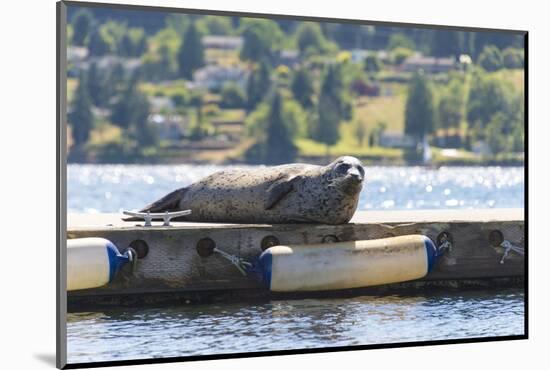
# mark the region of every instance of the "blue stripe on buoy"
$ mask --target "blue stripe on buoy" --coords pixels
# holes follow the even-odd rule
[[[262,279],[265,285],[269,288],[271,288],[272,267],[272,263],[273,257],[271,251],[268,249],[261,254],[258,260],[262,273]]]
[[[437,249],[431,239],[425,236],[423,236],[424,240],[424,243],[427,254],[427,273],[429,273],[432,269],[436,262],[437,258]]]
[[[109,240],[106,244],[106,248],[109,262],[109,282],[111,282],[114,278],[121,264],[120,262],[121,262],[119,257],[122,257],[119,252],[115,245],[111,242]]]

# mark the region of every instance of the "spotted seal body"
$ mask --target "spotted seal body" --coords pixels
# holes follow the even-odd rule
[[[364,170],[359,160],[353,157],[341,157],[327,166],[303,164],[291,164],[260,168],[226,170],[214,173],[193,184],[175,191],[144,208],[140,212],[160,212],[190,209],[192,214],[181,219],[188,221],[240,223],[313,223],[340,224],[348,222],[352,217],[356,209],[364,177]]]

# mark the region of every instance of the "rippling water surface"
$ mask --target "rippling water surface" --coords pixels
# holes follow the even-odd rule
[[[157,309],[129,309],[90,313],[74,313],[68,315],[68,351],[70,363],[83,362],[229,353],[358,345],[466,338],[473,338],[524,334],[524,306],[523,293],[515,288],[497,291],[483,291],[407,296],[367,296],[351,298],[292,300],[271,301],[267,303],[194,305]]]
[[[430,209],[453,208],[523,208],[524,190],[524,167],[445,167],[438,169],[429,169],[421,167],[366,167],[366,183],[361,195],[359,209]],[[231,166],[191,165],[68,165],[68,212],[118,212],[124,209],[137,209],[180,187],[186,186],[199,179],[216,171],[233,167]]]
[[[457,292],[409,296],[368,296],[351,298],[274,301],[263,303],[196,305],[155,309],[122,309],[91,313],[68,314],[68,357],[70,363],[147,358],[323,347],[512,335],[524,334],[524,302],[522,290],[502,290]],[[383,209],[520,208],[524,206],[524,170],[520,167],[476,167],[429,169],[418,167],[367,167],[367,183],[361,195],[359,209]],[[179,187],[185,186],[211,173],[230,166],[162,165],[69,165],[68,170],[68,212],[118,212],[123,209],[137,209]]]

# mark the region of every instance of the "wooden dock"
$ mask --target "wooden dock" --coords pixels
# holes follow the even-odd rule
[[[409,234],[423,234],[438,242],[446,232],[452,242],[452,248],[441,258],[433,271],[422,280],[365,290],[373,293],[395,289],[436,286],[445,288],[467,286],[486,286],[522,284],[525,271],[525,260],[523,255],[512,250],[503,261],[504,247],[498,246],[503,239],[517,247],[525,249],[524,209],[486,209],[488,210],[384,211],[357,212],[349,224],[339,225],[317,225],[295,224],[274,225],[256,224],[226,224],[175,222],[170,226],[162,226],[162,222],[154,222],[152,227],[144,227],[142,222],[123,222],[120,214],[68,214],[68,239],[95,236],[110,239],[122,252],[130,245],[141,255],[136,270],[131,274],[128,265],[118,275],[114,282],[105,287],[67,293],[69,309],[74,310],[95,306],[174,302],[207,302],[231,299],[277,297],[282,296],[269,292],[252,278],[243,276],[231,263],[217,254],[200,256],[197,246],[209,245],[251,261],[266,248],[275,244],[293,244],[374,239]],[[348,292],[335,292],[335,294],[358,294],[356,290]],[[320,296],[327,296],[328,292],[321,292]]]

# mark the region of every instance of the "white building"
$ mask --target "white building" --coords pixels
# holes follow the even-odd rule
[[[196,87],[203,88],[210,90],[220,90],[224,84],[228,82],[232,82],[244,89],[248,78],[249,72],[244,68],[237,66],[228,67],[224,66],[208,65],[194,72],[194,83]]]

